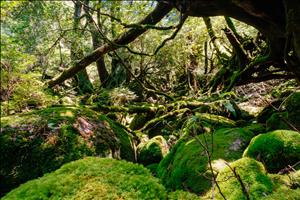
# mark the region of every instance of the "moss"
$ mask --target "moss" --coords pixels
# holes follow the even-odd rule
[[[198,113],[197,112],[196,117],[209,127],[215,127],[213,128],[224,127],[232,127],[236,126],[236,123],[234,121],[222,116],[206,113]]]
[[[195,194],[188,192],[180,190],[175,190],[177,191],[171,192],[168,194],[168,199],[171,200],[193,200],[200,199],[200,197]]]
[[[293,93],[292,95],[287,98],[284,106],[287,112],[288,112],[288,116],[287,120],[294,126],[299,130],[300,130],[300,91]]]
[[[286,167],[295,163],[300,160],[300,135],[298,132],[285,130],[276,130],[278,131],[273,131],[265,134],[261,134],[253,138],[247,149],[245,151],[243,155],[245,157],[249,157],[254,158],[260,161],[265,165],[266,169],[270,172],[277,172],[282,169]]]
[[[271,194],[264,198],[262,199],[269,200],[281,200],[283,196],[287,199],[292,200],[298,200],[300,195],[300,172],[298,169],[298,171],[290,173],[285,175],[271,174],[267,175],[272,179],[274,185],[272,194]]]
[[[258,115],[256,118],[258,122],[263,123],[265,123],[272,115],[272,114],[276,112],[276,109],[275,111],[274,107],[277,108],[281,105],[282,101],[283,100],[278,100],[274,102],[272,102],[272,105],[269,105],[264,108]]]
[[[241,112],[239,108],[236,104],[235,102],[228,100],[224,99],[222,100],[218,100],[210,103],[204,106],[200,106],[200,107],[195,109],[194,111],[202,113],[212,113],[216,115],[220,115],[231,119],[236,119],[240,118],[241,114]]]
[[[154,137],[148,141],[142,142],[137,146],[138,156],[138,162],[143,164],[144,165],[149,165],[155,163],[159,163],[168,152],[168,145],[165,139],[161,136],[156,136]]]
[[[122,126],[103,115],[98,119],[102,120],[107,121],[110,125],[118,138],[120,141],[120,157],[127,160],[132,161],[136,160],[135,159],[134,149],[132,139],[129,135],[128,133]]]
[[[266,122],[267,131],[275,130],[280,129],[290,129],[290,127],[286,121],[287,121],[289,117],[288,116],[288,112],[276,112],[278,113],[273,113],[269,119]]]
[[[136,114],[133,119],[131,123],[130,124],[130,129],[133,130],[137,130],[143,127],[146,123],[146,122],[150,120],[151,118],[148,117],[148,114],[142,113],[140,114]]]
[[[211,181],[209,180],[210,172],[208,169],[208,159],[204,149],[197,140],[191,139],[186,135],[175,145],[171,151],[160,163],[157,170],[159,176],[162,180],[163,184],[169,189],[173,190],[178,189],[183,189],[198,193],[205,193],[211,186]],[[203,144],[207,143],[209,151],[213,160],[217,160],[221,158],[227,161],[232,161],[241,157],[244,150],[254,135],[251,131],[245,130],[241,128],[223,128],[216,131],[212,134],[207,133],[199,135],[198,137]],[[211,146],[213,146],[213,152],[211,147]]]
[[[271,194],[273,190],[273,184],[271,179],[267,175],[263,165],[253,159],[247,158],[243,158],[231,163],[230,164],[231,168],[236,170],[236,172],[240,177],[240,178],[247,189],[250,199],[261,199],[265,196]],[[225,167],[219,174],[217,178],[218,183],[222,192],[226,199],[237,200],[241,200],[245,199],[246,200],[246,196],[242,189],[241,184],[235,176],[232,171],[229,167]],[[218,190],[215,188],[215,199],[223,199]],[[211,198],[211,191],[207,193],[206,198]]]
[[[292,127],[295,127],[298,131],[300,128],[300,91],[292,93],[290,96],[289,95],[286,99],[282,104],[282,110],[281,112],[277,112],[271,115],[271,116],[267,121],[267,129],[269,130],[284,129],[295,129]]]
[[[66,164],[59,169],[38,179],[30,181],[13,190],[4,197],[3,200],[16,199],[166,199],[166,193],[164,187],[158,183],[158,180],[151,176],[150,172],[141,166],[123,161],[119,161],[106,158],[101,158],[90,157],[83,159]]]
[[[0,190],[0,195],[28,180],[35,178],[59,168],[63,164],[87,156],[95,155],[100,156],[109,156],[131,160],[134,160],[134,151],[131,144],[131,138],[127,132],[107,117],[102,116],[91,110],[78,107],[53,107],[24,114],[1,118],[0,153],[0,175],[1,179]]]
[[[145,167],[150,170],[153,176],[157,176],[157,171],[158,163],[154,163],[146,166]]]

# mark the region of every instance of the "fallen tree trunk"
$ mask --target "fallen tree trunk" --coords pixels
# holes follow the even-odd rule
[[[67,79],[70,78],[83,69],[92,63],[98,60],[100,57],[109,52],[117,49],[123,46],[128,44],[133,41],[139,36],[149,29],[140,27],[131,29],[123,34],[121,36],[110,43],[107,43],[98,48],[88,55],[74,64],[74,66],[69,68],[61,73],[58,77],[56,77],[48,82],[47,81],[48,87],[52,87],[56,85],[61,83]],[[145,18],[138,24],[142,25],[154,25],[160,21],[164,16],[172,10],[171,4],[160,1],[157,5],[155,9]]]

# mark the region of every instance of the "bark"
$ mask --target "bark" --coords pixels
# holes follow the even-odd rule
[[[99,47],[90,54],[80,60],[74,64],[74,66],[68,69],[63,72],[57,77],[47,82],[48,86],[51,87],[61,83],[67,79],[72,77],[78,72],[99,59],[100,57],[109,52],[118,49],[121,45],[126,45],[133,41],[142,34],[148,30],[145,28],[133,28],[126,32],[116,39],[111,43],[107,43]],[[157,5],[155,9],[146,17],[138,23],[142,25],[146,24],[150,25],[154,25],[157,23],[171,11],[173,7],[168,3],[160,1]]]
[[[269,50],[270,48],[269,56],[272,60],[282,65],[282,68],[293,73],[300,82],[300,41],[299,37],[300,31],[300,2],[293,0],[272,0],[260,1],[256,0],[230,1],[219,0],[203,1],[205,0],[192,1],[168,0],[168,2],[173,2],[174,7],[190,16],[206,17],[211,16],[228,16],[244,22],[256,28],[265,36],[269,42]],[[287,67],[284,63],[283,60],[287,61]]]
[[[236,38],[237,38],[240,43],[244,42],[243,41],[243,39],[238,33],[233,22],[230,17],[226,16],[224,17],[226,22],[226,23],[229,28],[233,33]]]
[[[209,17],[203,17],[203,19],[205,23],[207,30],[209,36],[213,45],[215,50],[216,50],[217,56],[219,57],[221,56],[221,52],[220,51],[217,42],[216,44],[216,40],[217,38],[213,29],[211,21]]]
[[[287,63],[289,69],[295,74],[297,78],[299,83],[300,83],[300,4],[298,1],[290,0],[286,0],[284,1],[285,5],[286,21],[287,21],[286,30],[287,37],[285,47],[285,54],[284,56]]]
[[[99,7],[97,10],[97,22],[94,21],[90,13],[89,7],[87,7],[85,5],[84,9],[87,15],[87,21],[88,19],[89,27],[91,32],[93,47],[94,51],[104,43],[104,37],[103,39],[98,31],[95,23],[97,23],[98,28],[101,28],[100,9]],[[96,65],[98,73],[99,78],[101,83],[101,86],[105,88],[106,86],[106,84],[109,78],[109,74],[106,68],[106,66],[104,60],[104,56],[100,56],[96,61]],[[85,3],[88,6],[89,6],[89,0],[86,0]],[[101,0],[99,2],[100,5]]]

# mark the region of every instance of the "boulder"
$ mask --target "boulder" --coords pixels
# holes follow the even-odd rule
[[[211,172],[209,169],[208,158],[206,150],[207,148],[213,162],[215,163],[214,167],[217,171],[220,166],[224,166],[224,162],[214,162],[217,160],[222,159],[228,161],[228,162],[233,161],[241,157],[244,150],[247,146],[254,135],[254,133],[246,128],[223,128],[219,129],[213,133],[206,133],[198,135],[197,138],[189,136],[187,132],[191,132],[190,129],[186,128],[186,135],[180,139],[170,152],[160,163],[157,169],[158,178],[161,178],[162,182],[167,188],[172,190],[181,189],[187,190],[198,194],[202,194],[211,188]]]
[[[161,136],[156,136],[148,140],[144,141],[140,143],[137,147],[138,157],[138,162],[141,163],[146,166],[151,164],[158,163],[162,160],[165,155],[169,152],[167,141]]]
[[[251,158],[245,157],[233,162],[228,164],[224,169],[220,171],[217,177],[218,184],[223,195],[227,199],[246,200],[247,196],[251,199],[271,200],[275,200],[288,199],[294,200],[298,199],[300,192],[299,188],[297,189],[292,189],[286,176],[280,175],[267,174],[263,164]],[[222,200],[224,199],[218,189],[215,186],[214,193],[214,199],[218,200]],[[205,199],[212,199],[212,189],[202,198]]]
[[[123,128],[113,121],[105,116],[88,109],[79,107],[53,107],[37,111],[1,118],[0,151],[0,176],[1,180],[0,189],[0,194],[6,192],[24,182],[31,179],[41,176],[58,168],[65,163],[88,156],[110,157],[134,161],[135,159],[131,136]]]
[[[265,166],[268,172],[276,173],[283,169],[289,165],[293,165],[300,160],[300,136],[299,132],[286,130],[278,130],[270,132],[264,134],[260,134],[252,139],[249,145],[243,154],[243,157],[250,157],[262,162]]]
[[[139,165],[124,161],[120,161],[108,158],[87,157],[64,165],[61,168],[38,179],[32,180],[9,192],[2,200],[29,199],[80,199],[82,200],[95,199],[166,199],[167,194],[163,186],[159,184],[158,179],[152,177],[148,170]]]
[[[293,93],[285,99],[283,103],[282,104],[280,112],[276,112],[272,114],[270,118],[266,121],[267,130],[287,129],[294,130],[300,130],[300,91]]]

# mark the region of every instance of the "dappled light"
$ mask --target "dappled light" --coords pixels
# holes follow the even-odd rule
[[[0,198],[5,200],[42,199],[125,199],[194,200],[198,199],[227,200],[233,199],[258,200],[298,200],[300,195],[300,10],[299,0],[280,0],[266,1],[246,0],[240,1],[232,0],[152,0],[148,1],[120,0],[22,1],[2,0],[1,5],[1,63],[0,101],[1,105],[0,162]]]

